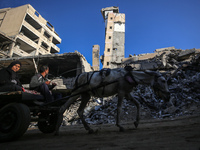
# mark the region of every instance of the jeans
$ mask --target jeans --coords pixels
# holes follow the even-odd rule
[[[53,101],[53,97],[50,92],[48,85],[44,83],[43,82],[40,86],[35,89],[33,89],[41,93],[44,97],[46,102],[52,102]]]

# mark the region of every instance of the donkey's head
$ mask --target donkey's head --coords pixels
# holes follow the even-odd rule
[[[154,76],[154,81],[152,86],[156,95],[163,99],[165,101],[169,101],[170,95],[169,89],[168,86],[167,81],[160,73],[152,71],[144,71],[148,74]]]

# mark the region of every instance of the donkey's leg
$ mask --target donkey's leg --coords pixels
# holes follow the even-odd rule
[[[117,114],[116,127],[117,125],[119,127],[119,131],[123,132],[124,130],[124,129],[121,125],[120,123],[121,121],[120,122],[121,114],[122,102],[124,97],[123,94],[119,94],[118,92],[118,99],[117,110]]]
[[[139,123],[140,117],[140,103],[135,99],[137,98],[135,98],[133,93],[129,93],[128,95],[127,93],[127,99],[131,100],[131,103],[132,101],[135,105],[137,109],[136,120],[134,123],[135,127],[137,128]]]
[[[58,119],[56,125],[55,133],[53,134],[58,135],[59,133],[59,127],[61,126],[63,119],[63,114],[66,110],[67,109],[68,109],[71,104],[75,101],[76,101],[76,99],[81,95],[77,95],[77,96],[72,97],[68,100],[67,101],[64,105],[63,104],[59,110],[58,115]]]
[[[85,120],[83,113],[84,113],[84,109],[90,99],[90,94],[86,93],[84,93],[80,96],[83,97],[81,99],[81,103],[79,109],[77,111],[78,114],[85,128],[85,129],[89,131],[89,133],[93,133],[94,132],[93,129],[91,129]]]

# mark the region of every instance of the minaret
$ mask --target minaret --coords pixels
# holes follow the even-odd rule
[[[125,36],[125,14],[121,13],[119,13],[119,8],[114,6],[113,7],[109,7],[101,9],[101,12],[105,22],[105,46],[104,55],[101,57],[101,61],[103,65],[103,68],[117,68],[120,63],[121,65],[121,61],[123,57],[124,59],[124,54]]]

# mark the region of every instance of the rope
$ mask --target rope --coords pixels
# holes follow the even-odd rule
[[[82,69],[83,67],[79,68],[77,68],[66,71],[60,74],[60,76],[64,74],[75,70]]]

